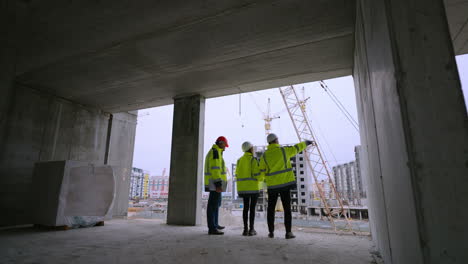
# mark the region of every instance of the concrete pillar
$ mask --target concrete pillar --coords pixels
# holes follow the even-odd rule
[[[185,97],[175,98],[174,103],[174,109],[171,156],[169,187],[170,191],[169,193],[168,206],[167,223],[175,225],[197,225],[201,224],[201,196],[203,177],[203,151],[205,99],[199,95]]]
[[[465,208],[468,203],[468,195],[464,186],[468,186],[468,138],[468,121],[452,45],[442,0],[362,0],[357,2],[355,63],[354,72],[362,143],[368,165],[366,178],[369,197],[369,213],[374,240],[386,263],[461,263],[468,259],[468,253],[464,248],[468,239],[468,212]]]

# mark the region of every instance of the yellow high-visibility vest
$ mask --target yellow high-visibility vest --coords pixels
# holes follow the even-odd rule
[[[204,179],[205,191],[216,191],[216,183],[221,183],[222,191],[226,191],[227,183],[227,179],[225,163],[222,155],[224,150],[219,148],[215,143],[206,155],[205,160]]]
[[[236,174],[236,181],[237,191],[239,195],[246,194],[257,194],[261,188],[261,182],[264,180],[260,172],[259,164],[256,158],[249,152],[245,152],[243,156],[239,158],[237,162],[235,176]]]
[[[270,190],[276,189],[296,184],[296,182],[292,168],[290,158],[296,155],[302,151],[307,147],[304,141],[293,146],[288,146],[282,147],[278,144],[270,144],[267,149],[262,156],[260,160],[260,170],[264,176],[267,187]]]

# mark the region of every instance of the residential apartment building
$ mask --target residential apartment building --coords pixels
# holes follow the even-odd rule
[[[366,193],[363,185],[360,167],[359,164],[359,146],[355,147],[356,161],[352,161],[348,163],[341,164],[333,167],[333,171],[335,183],[335,186],[342,199],[350,205],[362,205],[362,199],[366,198]]]
[[[149,196],[150,198],[161,199],[168,199],[169,187],[169,176],[151,176],[149,182]]]
[[[148,197],[149,179],[149,172],[142,169],[133,167],[131,172],[130,179],[130,184],[129,199],[137,199],[135,198],[145,199]]]

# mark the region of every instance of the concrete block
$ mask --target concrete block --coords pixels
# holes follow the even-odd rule
[[[75,227],[92,225],[104,220],[111,210],[115,194],[115,184],[112,166],[101,165],[96,166],[91,163],[67,160],[61,161],[39,162],[35,164],[33,179],[33,199],[32,203],[33,217],[33,223],[49,226],[64,226]]]

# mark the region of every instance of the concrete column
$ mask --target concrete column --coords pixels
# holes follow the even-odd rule
[[[355,64],[354,71],[361,131],[361,139],[368,165],[366,179],[368,186],[373,237],[386,263],[461,263],[468,259],[468,253],[464,248],[468,241],[468,212],[465,208],[468,203],[468,194],[463,186],[468,186],[468,121],[452,45],[442,0],[362,0],[357,2]]]
[[[203,148],[205,99],[199,95],[185,97],[175,98],[174,103],[173,127],[170,171],[168,208],[167,223],[175,225],[197,225],[201,224],[201,200],[203,164]]]

